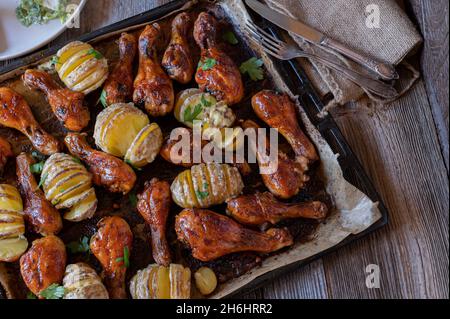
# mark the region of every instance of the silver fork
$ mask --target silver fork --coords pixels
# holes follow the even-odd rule
[[[381,81],[371,78],[353,70],[341,64],[321,56],[303,51],[298,46],[291,44],[289,44],[277,39],[251,21],[246,21],[247,33],[254,42],[262,47],[265,52],[281,60],[289,60],[300,57],[314,59],[319,62],[340,73],[356,84],[379,96],[391,99],[399,95],[393,86]]]

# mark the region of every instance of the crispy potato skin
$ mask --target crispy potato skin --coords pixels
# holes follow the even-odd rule
[[[62,88],[58,83],[56,83],[48,73],[44,71],[33,69],[28,69],[22,76],[24,83],[33,89],[37,89],[45,93],[53,112],[60,122],[61,121],[68,130],[75,131],[80,131],[88,125],[90,118],[90,114],[88,109],[84,102],[84,94],[82,93],[72,91],[66,88]]]
[[[136,181],[136,175],[131,167],[120,159],[103,152],[95,150],[88,144],[85,138],[85,134],[73,133],[66,134],[65,143],[71,154],[75,155],[87,164],[93,176],[93,182],[97,185],[103,186],[112,192],[116,192],[126,194],[132,189]]]
[[[217,63],[211,68],[205,71],[202,67],[198,68],[195,79],[202,91],[207,91],[214,95],[219,101],[223,101],[230,106],[238,103],[244,98],[244,86],[242,80],[241,74],[237,66],[225,52],[221,51],[217,44],[217,40],[218,28],[216,19],[210,14],[204,12],[200,14],[195,23],[194,30],[194,37],[201,50],[201,61],[203,62],[208,59],[214,59]]]
[[[265,192],[241,196],[227,201],[227,213],[242,224],[254,226],[261,226],[267,223],[275,224],[285,219],[296,218],[321,219],[326,217],[328,210],[327,206],[323,203],[318,201],[298,203],[285,203],[278,201],[270,192]]]
[[[124,249],[126,246],[131,253],[133,235],[127,222],[123,219],[117,216],[102,218],[97,225],[98,229],[95,235],[91,238],[90,247],[91,251],[99,261],[103,268],[103,276],[111,299],[127,299],[127,294],[125,288],[125,280],[126,268],[123,261],[117,260],[124,257]]]
[[[52,284],[57,283],[57,284],[61,283],[64,276],[67,258],[65,245],[59,238],[53,235],[52,235],[35,240],[32,244],[32,246],[20,259],[20,268],[23,280],[32,293],[39,295],[41,291],[47,288]]]
[[[44,131],[35,119],[28,104],[22,96],[11,89],[6,87],[0,87],[0,125],[15,129],[19,131],[28,137],[35,148],[42,154],[49,155],[56,153],[60,150],[60,144],[56,138]]]
[[[189,36],[193,23],[191,16],[187,12],[182,12],[175,17],[172,22],[172,30],[171,41],[163,56],[162,65],[166,72],[170,78],[183,84],[187,84],[191,81],[195,71],[194,64],[188,41]]]
[[[109,105],[128,102],[132,98],[133,90],[133,62],[137,52],[137,41],[133,34],[126,33],[122,33],[119,42],[119,49],[120,59],[106,81],[103,89],[106,95],[106,103]]]
[[[318,155],[314,146],[310,140],[301,129],[297,120],[296,106],[287,94],[280,94],[274,91],[264,90],[253,96],[252,101],[252,107],[258,117],[271,127],[277,129],[286,139],[290,144],[298,158],[306,158],[309,162],[313,162],[319,159]]]
[[[161,31],[159,25],[155,24],[146,26],[139,38],[138,46],[139,54],[139,63],[138,72],[134,82],[133,102],[138,105],[143,105],[149,114],[156,117],[166,115],[173,110],[175,96],[172,81],[164,71],[159,63],[155,47],[155,43],[160,36]]]
[[[151,228],[152,248],[152,254],[155,261],[160,265],[168,266],[171,261],[171,255],[169,246],[166,237],[167,220],[169,213],[171,201],[171,197],[170,186],[168,182],[159,180],[155,178],[145,184],[144,190],[138,197],[137,210]]]
[[[264,253],[269,253],[293,244],[293,239],[289,232],[285,229],[279,229],[273,228],[264,233],[245,228],[230,218],[216,213],[209,210],[195,209],[185,209],[176,217],[175,226],[176,233],[179,240],[189,246],[192,250],[193,257],[205,262],[210,261],[231,253],[246,251],[254,251]]]
[[[3,175],[4,166],[5,166],[8,159],[8,158],[13,156],[14,155],[10,144],[7,140],[2,137],[0,137],[0,176]]]
[[[16,159],[16,172],[21,194],[24,199],[24,214],[25,219],[32,227],[35,232],[44,236],[57,234],[63,227],[61,216],[57,209],[56,210],[45,197],[43,191],[39,188],[34,176],[29,167],[36,162],[34,160],[29,154],[21,153]]]

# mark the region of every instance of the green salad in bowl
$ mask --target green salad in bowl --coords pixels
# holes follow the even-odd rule
[[[61,23],[64,23],[67,19],[71,12],[67,9],[69,0],[20,0],[20,4],[16,9],[16,15],[19,21],[24,25],[28,27],[33,24],[44,24],[51,20],[56,19],[60,19]]]

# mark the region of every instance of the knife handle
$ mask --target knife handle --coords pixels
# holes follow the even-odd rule
[[[359,63],[363,66],[371,70],[380,76],[384,80],[391,80],[398,79],[399,76],[394,67],[390,64],[380,62],[362,55],[359,53],[352,50],[339,42],[325,36],[320,43],[320,44],[336,51],[342,54]]]

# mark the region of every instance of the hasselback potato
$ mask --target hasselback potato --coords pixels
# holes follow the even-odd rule
[[[79,160],[69,155],[62,153],[57,153],[48,158],[45,163],[41,175],[41,181],[46,198],[58,209],[68,209],[63,216],[66,220],[73,221],[80,221],[92,217],[96,211],[97,205],[97,200],[94,189],[92,186],[92,176],[80,162]]]
[[[190,269],[178,264],[170,264],[169,267],[161,266],[153,263],[146,268],[138,271],[136,275],[130,280],[130,292],[133,299],[190,299],[191,281],[191,274]]]
[[[26,250],[28,246],[28,241],[24,236],[25,228],[23,216],[23,208],[21,196],[17,189],[13,186],[6,184],[0,184],[0,262],[12,262],[17,260]]]
[[[175,118],[188,127],[193,128],[193,122],[196,120],[201,121],[203,129],[212,128],[218,128],[231,127],[236,118],[232,110],[225,103],[221,102],[218,103],[212,94],[204,93],[197,89],[188,89],[181,92],[178,96],[174,111]]]
[[[109,299],[108,293],[100,278],[95,271],[88,265],[84,263],[79,263],[75,264],[71,264],[66,267],[63,283],[65,291],[64,299]]]
[[[60,78],[69,89],[87,94],[95,90],[101,86],[108,77],[108,67],[107,60],[96,50],[89,44],[78,41],[75,41],[68,44],[59,50],[53,61],[56,70]]]
[[[94,138],[97,146],[105,152],[115,156],[124,158],[127,163],[139,168],[153,162],[161,147],[163,142],[163,138],[162,131],[156,123],[150,123],[148,116],[139,109],[135,107],[133,103],[119,103],[111,106],[103,110],[97,117],[94,132]]]
[[[175,203],[184,208],[206,208],[223,203],[227,200],[235,197],[241,194],[244,186],[241,176],[237,168],[224,164],[211,163],[207,164],[194,165],[190,170],[187,170],[179,174],[173,182],[171,186],[172,197]]]

